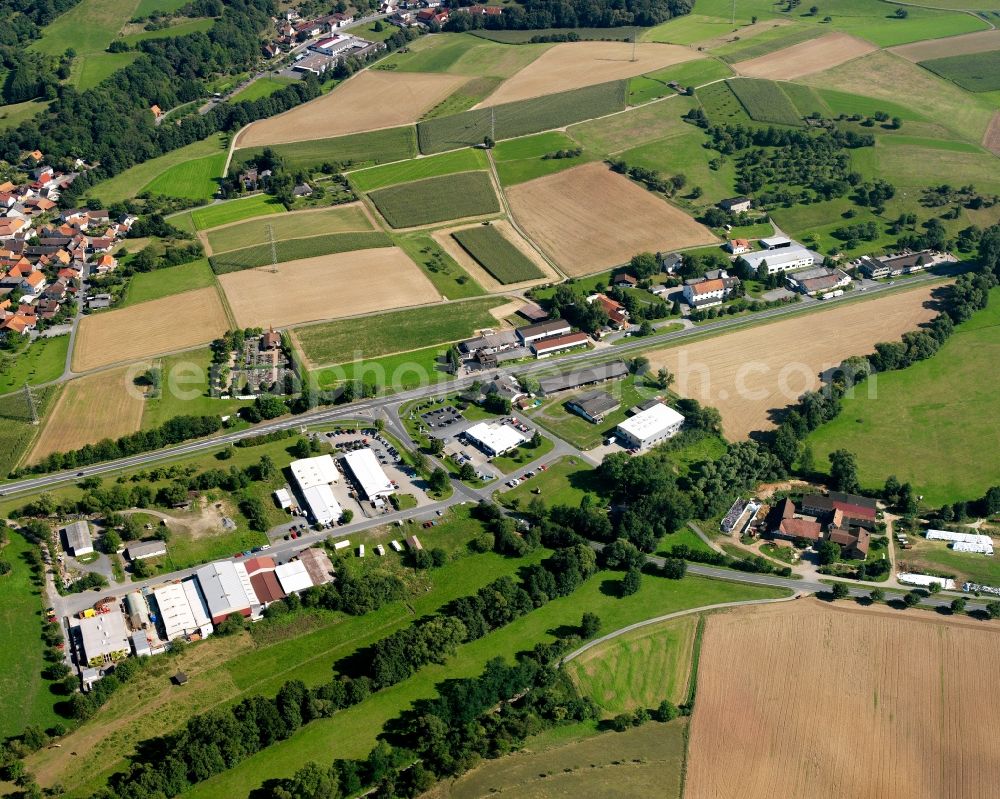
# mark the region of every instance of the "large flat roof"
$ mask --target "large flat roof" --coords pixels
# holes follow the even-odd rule
[[[467,429],[466,435],[496,453],[503,453],[520,445],[529,440],[517,430],[509,425],[495,424],[488,424],[483,421]]]
[[[772,267],[800,260],[810,256],[816,259],[809,250],[801,246],[793,246],[776,250],[764,250],[747,253],[740,256],[746,263],[755,268],[759,266],[761,262],[766,261],[768,265]]]
[[[676,411],[661,403],[659,403],[618,424],[618,429],[641,441],[649,438],[667,428],[684,421],[684,417]]]
[[[311,487],[319,485],[328,485],[339,481],[339,474],[332,456],[328,454],[294,461],[290,465],[293,476],[300,488],[304,491]]]
[[[370,499],[391,494],[395,491],[390,480],[386,475],[372,449],[366,448],[345,453],[344,460],[364,494]]]
[[[541,392],[546,394],[554,392],[573,388],[590,383],[622,377],[628,374],[628,369],[624,361],[613,361],[613,362],[586,369],[578,370],[543,379],[539,383]]]
[[[242,563],[227,561],[217,561],[198,569],[196,573],[212,621],[235,612],[242,613],[260,604],[253,589],[248,573]]]
[[[163,625],[167,639],[172,640],[183,635],[201,631],[206,627],[210,627],[211,621],[208,611],[196,580],[189,579],[179,583],[174,583],[156,588],[153,593],[158,609],[158,616]]]
[[[65,526],[64,530],[67,546],[73,550],[87,548],[92,546],[92,540],[87,522],[82,520],[71,523]]]
[[[116,608],[111,611],[80,620],[80,631],[85,658],[88,661],[118,652],[129,652],[131,648],[124,614]]]
[[[301,560],[290,562],[277,566],[274,573],[283,590],[287,593],[299,592],[313,586],[313,581],[309,574],[306,566]]]
[[[340,518],[342,510],[329,485],[320,485],[303,490],[303,497],[313,519],[317,522],[326,524]]]

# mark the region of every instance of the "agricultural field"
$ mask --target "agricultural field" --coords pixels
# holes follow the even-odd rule
[[[402,249],[420,267],[442,297],[448,300],[462,299],[483,295],[484,289],[455,259],[436,238],[432,238],[430,234],[417,232],[405,234],[396,234],[391,237],[394,244]]]
[[[582,693],[595,701],[606,717],[643,708],[655,708],[664,699],[678,705],[686,702],[695,647],[699,616],[691,615],[637,629],[588,650],[567,665],[566,670]]]
[[[743,106],[749,116],[756,121],[793,126],[802,126],[801,114],[778,83],[771,80],[749,79],[734,79],[727,81],[727,85]]]
[[[1000,49],[1000,30],[994,29],[943,39],[922,41],[893,48],[891,52],[915,63],[929,60],[961,55],[968,55]]]
[[[478,29],[470,34],[490,41],[506,44],[524,45],[530,43],[533,38],[541,36],[547,36],[566,33],[565,28],[549,28],[545,29],[503,30]],[[592,28],[578,27],[573,29],[573,33],[577,35],[580,41],[614,41],[631,42],[636,35],[648,29],[643,27],[633,26],[622,26],[613,28]]]
[[[211,255],[268,243],[265,227],[270,226],[274,240],[279,241],[319,234],[371,231],[375,227],[363,203],[358,202],[333,207],[274,215],[265,220],[236,222],[206,231],[199,237],[208,245]]]
[[[592,160],[592,156],[586,152],[582,152],[578,155],[569,155],[572,151],[581,149],[579,143],[562,131],[551,131],[531,136],[508,140],[497,145],[493,152],[497,175],[502,186],[508,186],[559,172]],[[560,158],[556,156],[561,150],[563,154]]]
[[[275,267],[252,269],[220,275],[219,279],[239,327],[262,326],[282,326],[355,315],[437,301],[439,296],[431,283],[402,250],[392,246],[316,257],[282,263]]]
[[[647,42],[668,43],[682,45],[690,45],[733,33],[734,28],[729,17],[711,17],[696,13],[689,13],[643,30],[640,36],[640,41]],[[741,29],[740,36],[744,35]]]
[[[1000,89],[1000,49],[992,51],[921,61],[919,65],[971,92],[986,92]]]
[[[254,122],[239,134],[236,146],[243,148],[298,142],[346,135],[383,128],[390,128],[415,122],[427,111],[443,100],[465,81],[462,76],[365,70],[345,81],[329,93],[277,116]],[[344,113],[345,108],[352,109],[350,113]]]
[[[743,105],[736,96],[731,87],[731,81],[727,81],[719,82],[698,89],[696,95],[711,123],[716,125],[725,124],[736,124],[751,127],[752,121]]]
[[[259,216],[286,213],[285,208],[275,197],[263,194],[256,194],[249,197],[225,201],[194,210],[190,212],[192,220],[197,230],[205,230]]]
[[[226,159],[225,153],[217,153],[210,156],[193,160],[170,167],[144,187],[142,191],[155,195],[160,195],[204,202],[210,200],[216,194]]]
[[[459,173],[488,169],[488,164],[485,151],[478,149],[463,149],[436,156],[377,166],[349,173],[350,181],[357,191],[365,193],[396,184]]]
[[[333,233],[278,241],[272,245],[264,244],[214,255],[209,259],[214,272],[219,275],[227,273],[271,265],[273,261],[280,263],[318,258],[322,256],[391,246],[392,242],[386,234],[380,231]]]
[[[155,300],[126,308],[86,317],[80,323],[72,360],[73,371],[82,372],[114,364],[142,359],[208,343],[229,328],[229,322],[215,286]]]
[[[762,56],[733,64],[733,68],[740,74],[760,78],[789,80],[824,71],[877,50],[872,44],[852,36],[841,33],[833,33],[803,42]]]
[[[431,234],[437,245],[480,285],[493,294],[511,285],[510,281],[501,280],[472,255],[470,251],[458,241],[457,236],[477,229],[492,230],[493,234],[472,233],[473,237],[486,235],[498,240],[498,246],[511,254],[513,260],[494,265],[498,274],[512,277],[516,273],[510,272],[510,264],[519,263],[525,268],[519,274],[526,274],[529,266],[535,277],[522,279],[531,281],[535,284],[546,279],[558,282],[560,276],[545,260],[513,227],[508,220],[495,220],[486,228],[481,225],[436,230]]]
[[[302,327],[293,332],[300,351],[310,366],[347,363],[361,358],[370,359],[410,349],[418,349],[457,341],[470,336],[478,329],[496,326],[497,320],[489,310],[507,303],[504,298],[490,297],[389,313]],[[406,329],[405,341],[399,337],[399,331]]]
[[[536,264],[495,227],[478,225],[453,232],[452,236],[465,251],[473,258],[493,277],[502,284],[518,283],[540,278],[545,276]]]
[[[509,139],[553,129],[623,110],[626,106],[627,81],[615,81],[547,96],[495,106],[488,109],[475,109],[459,114],[422,121],[416,126],[420,151],[427,154],[481,144],[484,137],[492,134],[495,140]]]
[[[740,61],[747,61],[800,44],[823,35],[823,31],[814,26],[797,24],[786,19],[768,19],[751,26],[756,29],[755,35],[749,38],[741,35],[734,40],[720,41],[712,49],[712,53],[730,64]]]
[[[489,77],[470,78],[451,94],[424,114],[420,120],[425,120],[462,113],[476,106],[494,91],[503,82],[503,78]]]
[[[1000,156],[1000,110],[992,118],[987,130],[984,134],[982,142],[984,147],[994,154]]]
[[[504,83],[480,105],[489,106],[525,100],[631,77],[698,58],[698,54],[688,48],[671,45],[647,43],[636,46],[621,42],[578,42],[559,44],[547,50],[529,65]]]
[[[382,189],[371,193],[369,197],[379,211],[393,228],[408,228],[447,220],[499,213],[500,204],[489,176],[486,172],[464,172],[451,175],[431,178]]]
[[[288,169],[316,170],[326,163],[357,167],[411,158],[417,154],[416,135],[413,126],[405,126],[349,135],[272,146],[275,153],[281,157]],[[236,171],[238,161],[261,154],[263,146],[238,150],[234,155],[234,162],[230,173]]]
[[[646,251],[664,251],[714,242],[716,237],[681,211],[601,164],[590,164],[511,187],[507,191],[508,202],[520,225],[568,275],[577,276],[598,272],[627,262],[635,253]],[[599,205],[590,200],[595,197],[603,198]]]
[[[172,267],[168,267],[145,273],[136,273],[130,280],[126,295],[123,302],[117,307],[122,308],[201,288],[212,286],[214,282],[214,276],[207,260],[200,259],[189,263]]]
[[[69,342],[69,335],[37,339],[25,350],[13,355],[0,356],[0,395],[7,394],[22,389],[25,383],[35,385],[55,380],[62,375],[65,365]]]
[[[280,77],[269,77],[259,78],[247,87],[238,92],[230,98],[231,102],[251,101],[267,97],[293,83],[295,79]]]
[[[980,497],[1000,473],[1000,448],[983,443],[996,440],[996,421],[982,409],[990,407],[999,387],[996,372],[989,366],[1000,353],[1000,290],[993,289],[990,306],[959,327],[935,356],[903,370],[881,374],[872,383],[874,396],[863,386],[843,403],[843,410],[838,418],[816,430],[809,438],[818,468],[828,469],[827,453],[843,447],[856,454],[861,482],[867,487],[879,487],[890,473],[912,483],[930,506]]]
[[[33,424],[31,409],[23,392],[15,392],[0,396],[0,464],[0,474],[5,475],[21,463],[24,455],[33,443],[40,429],[40,425]],[[61,391],[62,384],[48,386],[32,391],[35,412],[40,420],[44,421],[50,407]]]
[[[629,82],[628,99],[629,106],[637,106],[655,99],[675,95],[676,91],[666,84],[671,81],[676,82],[682,86],[697,86],[731,76],[733,72],[726,64],[716,59],[708,58],[690,62],[632,78]]]
[[[839,794],[856,797],[938,797],[979,795],[1000,779],[1000,762],[993,755],[992,724],[1000,715],[991,687],[992,665],[998,651],[998,627],[969,619],[939,618],[929,613],[831,605],[809,600],[715,614],[708,618],[698,671],[698,697],[690,729],[685,795],[689,799],[739,795],[751,799],[798,795],[806,783],[813,795]],[[942,731],[961,745],[943,747]],[[719,768],[719,752],[726,750],[727,768]],[[784,675],[778,691],[775,674]]]
[[[492,42],[470,34],[443,34],[420,38],[408,44],[404,51],[398,51],[386,57],[374,68],[381,70],[395,70],[400,72],[445,73],[473,78],[487,77],[506,79],[518,73],[552,45],[532,44],[519,47],[512,47]]]
[[[675,347],[647,352],[652,368],[666,367],[677,377],[672,391],[718,408],[722,415],[724,434],[729,441],[746,438],[751,432],[773,427],[772,412],[794,403],[803,392],[818,388],[820,373],[837,365],[846,357],[871,353],[876,342],[892,341],[933,317],[936,312],[930,307],[931,289],[924,286],[882,297],[843,304]],[[816,336],[817,329],[838,331],[837,336]],[[788,342],[797,342],[790,350]]]
[[[45,422],[26,462],[32,464],[55,452],[65,452],[108,438],[114,439],[139,430],[143,411],[143,391],[132,383],[144,370],[144,364],[74,379],[67,383]]]

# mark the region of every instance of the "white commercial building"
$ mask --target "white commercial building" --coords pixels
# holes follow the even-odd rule
[[[262,606],[253,588],[246,568],[241,562],[225,561],[217,561],[209,564],[197,570],[196,575],[208,609],[209,616],[214,624],[218,624],[234,613],[256,618],[261,613]]]
[[[953,551],[983,554],[992,556],[994,552],[993,541],[989,536],[980,534],[962,533],[930,529],[926,533],[927,540],[937,540],[951,542]]]
[[[372,449],[365,448],[348,452],[343,459],[364,496],[371,500],[393,494],[395,489],[392,483],[386,475]]]
[[[192,578],[179,583],[174,583],[154,589],[153,596],[155,600],[158,620],[162,625],[166,639],[170,641],[188,635],[198,633],[204,637],[210,634],[213,629],[206,605],[197,581]]]
[[[116,608],[106,613],[100,613],[94,616],[81,619],[79,626],[84,662],[91,666],[99,667],[106,663],[112,663],[125,657],[132,651],[124,614]]]
[[[467,429],[465,436],[476,446],[492,457],[496,457],[516,448],[525,443],[528,439],[516,429],[508,425],[481,422]]]
[[[323,524],[331,523],[340,517],[342,510],[331,489],[331,485],[339,481],[339,474],[333,459],[329,454],[294,461],[289,465],[307,508],[314,521]]]
[[[644,450],[676,435],[680,430],[685,418],[676,411],[661,403],[657,404],[631,417],[618,425],[617,430],[618,436],[627,447]]]
[[[812,266],[816,264],[816,255],[801,245],[796,245],[772,250],[760,250],[743,254],[739,256],[751,269],[757,270],[762,263],[766,262],[768,274],[775,274],[782,271],[791,271]]]
[[[302,561],[297,560],[276,566],[274,572],[283,590],[288,594],[299,592],[315,585],[305,565]]]

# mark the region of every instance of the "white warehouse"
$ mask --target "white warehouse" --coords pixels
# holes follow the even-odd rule
[[[812,266],[816,264],[816,257],[813,252],[799,245],[770,250],[760,250],[743,254],[739,256],[751,269],[757,270],[762,263],[766,261],[768,274],[775,274],[782,271],[791,271]]]
[[[528,439],[513,427],[503,424],[488,424],[483,421],[467,429],[465,434],[469,441],[490,456],[497,457],[524,444]]]
[[[328,454],[294,461],[290,465],[291,472],[304,502],[313,521],[323,524],[332,523],[341,516],[342,510],[333,493],[331,485],[339,481],[339,474],[332,457]]]
[[[674,436],[679,432],[684,422],[684,416],[660,402],[651,407],[636,414],[618,425],[617,434],[623,445],[629,448],[645,450]]]
[[[370,500],[388,496],[396,490],[382,468],[371,447],[345,453],[343,459],[365,497]]]

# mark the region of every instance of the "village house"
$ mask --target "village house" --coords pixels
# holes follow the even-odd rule
[[[661,270],[666,274],[671,275],[680,271],[683,265],[683,257],[680,253],[674,252],[659,255]]]
[[[603,292],[587,296],[586,301],[589,305],[596,303],[604,310],[608,317],[608,327],[612,330],[622,330],[629,326],[629,314],[622,304],[608,297]]]
[[[739,255],[750,251],[750,243],[748,239],[732,239],[723,245],[725,250],[734,255]]]
[[[703,277],[691,279],[686,281],[682,291],[684,299],[692,308],[699,309],[720,305],[735,292],[739,284],[739,279],[729,276],[725,270],[712,270]]]
[[[724,199],[718,203],[718,207],[723,210],[730,213],[742,213],[750,210],[752,206],[752,201],[750,197],[742,196]]]

